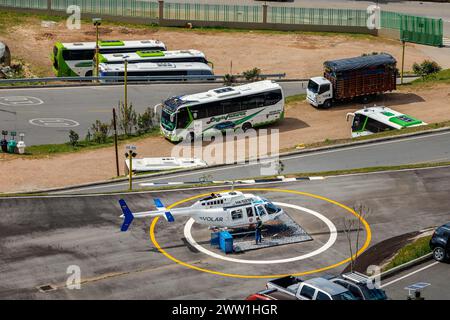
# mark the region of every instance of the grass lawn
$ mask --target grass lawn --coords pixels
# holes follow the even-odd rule
[[[430,249],[429,242],[432,236],[426,236],[418,239],[402,248],[398,251],[394,257],[383,269],[383,272],[413,260],[425,255],[431,252],[431,247]]]

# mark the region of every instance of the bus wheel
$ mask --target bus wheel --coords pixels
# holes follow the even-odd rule
[[[92,77],[93,75],[93,71],[89,70],[91,71],[88,71],[85,75],[85,77]]]
[[[252,128],[252,127],[251,123],[247,122],[242,125],[242,130],[245,132]]]
[[[331,99],[327,99],[329,100],[326,100],[322,106],[322,108],[327,109],[331,108],[332,107],[332,103]]]

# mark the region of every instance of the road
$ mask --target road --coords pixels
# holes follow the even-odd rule
[[[68,132],[72,129],[80,133],[80,138],[84,139],[85,135],[90,127],[97,119],[109,123],[112,118],[112,108],[118,106],[119,101],[123,101],[124,86],[96,86],[92,87],[35,88],[15,89],[6,89],[0,90],[0,129],[26,133],[25,141],[27,145],[63,143],[68,141]],[[143,112],[146,108],[151,107],[174,95],[189,94],[210,90],[221,86],[221,84],[147,84],[145,85],[130,85],[128,92],[129,98],[137,112]],[[287,96],[305,92],[305,83],[293,82],[283,82],[282,86]],[[36,120],[36,119],[48,118],[67,119],[60,122],[54,122]]]
[[[266,278],[242,279],[206,273],[177,264],[158,252],[149,240],[149,221],[135,220],[129,233],[120,233],[118,229],[120,225],[118,199],[124,197],[133,211],[147,210],[152,207],[152,198],[159,197],[168,205],[190,196],[211,192],[218,189],[184,191],[177,190],[123,195],[5,198],[0,201],[0,248],[2,255],[0,283],[0,299],[234,299],[241,299],[254,292],[264,288]],[[305,195],[283,193],[281,189],[295,190],[322,196],[351,207],[358,203],[362,203],[370,208],[370,214],[366,217],[371,229],[371,245],[392,237],[432,226],[440,225],[450,220],[450,197],[450,171],[446,168],[335,177],[320,181],[309,181],[267,186],[276,190],[266,191],[253,191],[275,201],[302,206],[317,211],[329,219],[337,228],[337,239],[330,249],[315,256],[296,262],[256,265],[222,261],[199,252],[186,245],[183,227],[186,220],[181,218],[169,225],[164,219],[156,224],[156,239],[167,253],[194,266],[232,274],[253,275],[266,275],[312,271],[306,278],[322,274],[312,270],[338,264],[348,256],[347,240],[343,231],[343,220],[348,216],[349,212],[334,204]],[[329,232],[325,224],[310,215],[288,209],[288,213],[313,237],[313,241],[257,250],[230,256],[240,259],[280,259],[305,254],[322,245],[329,238]],[[70,290],[65,287],[68,266],[80,266],[82,283],[80,290]],[[208,249],[209,230],[196,225],[193,235]],[[35,287],[49,284],[56,286],[56,290],[42,293]],[[337,273],[343,270],[345,263],[325,272]],[[360,234],[365,238],[368,233],[364,231]]]
[[[450,132],[442,132],[429,135],[415,136],[403,139],[380,142],[357,146],[351,146],[338,149],[286,156],[280,158],[284,166],[283,174],[317,172],[383,166],[391,166],[417,163],[450,161]],[[216,168],[209,168],[188,172],[167,174],[159,177],[134,179],[134,189],[141,188],[140,183],[159,182],[196,182],[205,177],[209,180],[233,180],[258,177],[262,176],[262,168],[269,166],[264,161],[254,164],[239,164]],[[128,182],[113,182],[100,185],[54,192],[56,194],[114,192],[126,190],[128,186]]]
[[[400,273],[394,277],[386,279],[382,284],[383,288],[392,299],[399,300],[406,299],[409,291],[404,289],[410,285],[420,282],[423,282],[431,284],[422,293],[423,297],[428,300],[450,300],[449,280],[450,278],[450,263],[440,263],[432,260]]]
[[[74,129],[83,140],[88,130],[97,119],[108,123],[112,120],[112,108],[118,106],[119,101],[123,101],[124,89],[123,85],[113,86],[61,87],[53,88],[32,88],[0,89],[0,130],[23,132],[26,134],[25,141],[28,146],[43,144],[63,143],[68,142],[69,131]],[[212,84],[207,83],[187,84],[174,83],[176,84],[152,84],[130,85],[128,89],[128,98],[137,112],[143,112],[147,107],[152,107],[170,97],[177,95],[198,93],[222,86],[220,83]],[[307,81],[294,81],[292,82],[280,82],[286,96],[306,93]],[[405,78],[406,83],[416,78]]]

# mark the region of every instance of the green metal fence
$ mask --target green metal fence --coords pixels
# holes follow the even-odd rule
[[[437,19],[418,16],[407,15],[394,12],[383,11],[381,15],[381,28],[400,30],[400,40],[427,45],[436,46],[443,46],[443,23],[442,19]]]
[[[142,18],[150,18],[157,19],[159,15],[159,7],[158,2],[153,2],[138,0],[52,0],[52,10],[65,11],[71,5],[76,5],[81,7],[81,13],[97,14],[102,15],[118,16]]]
[[[47,0],[0,0],[0,6],[9,7],[19,8],[34,9],[47,9]]]
[[[262,22],[262,6],[256,6],[229,5],[223,4],[204,4],[182,3],[176,3],[164,2],[164,19],[172,20],[201,21],[235,22],[254,23],[258,23]]]
[[[271,7],[268,8],[268,14],[267,21],[270,23],[293,24],[319,25],[340,26],[350,26],[365,27],[367,24],[367,20],[369,16],[365,10],[341,9],[306,8],[284,7]]]

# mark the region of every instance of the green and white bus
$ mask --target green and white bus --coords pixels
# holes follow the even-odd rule
[[[176,142],[185,139],[192,140],[200,135],[198,127],[201,123],[201,135],[206,136],[223,131],[241,129],[245,132],[252,127],[256,127],[272,123],[284,118],[284,94],[280,85],[272,81],[265,80],[239,86],[219,88],[196,94],[172,97],[156,107],[161,107],[161,132],[169,141]],[[196,127],[194,131],[194,122]]]
[[[184,80],[189,76],[195,76],[195,80],[214,80],[214,74],[212,68],[207,64],[195,62],[185,63],[177,63],[161,62],[159,63],[144,62],[140,63],[127,64],[127,77],[170,77],[171,78],[166,80]],[[100,77],[125,77],[125,64],[112,64],[100,63],[99,68],[99,73]],[[147,81],[162,80],[160,79],[142,78],[137,80],[132,78],[128,78],[129,81]],[[102,82],[122,82],[122,80],[118,80],[105,78],[100,80]]]
[[[356,112],[347,114],[347,121],[351,120],[352,124],[351,128],[352,132],[351,133],[353,138],[391,130],[397,130],[405,128],[427,125],[426,123],[410,116],[406,115],[384,106],[375,106],[373,107],[357,110]]]
[[[65,43],[57,42],[54,46],[51,58],[55,75],[59,77],[78,76],[92,76],[94,66],[93,62],[95,54],[96,42],[87,42]],[[100,54],[123,53],[129,53],[139,51],[145,51],[152,50],[165,51],[166,47],[164,43],[158,40],[142,40],[130,41],[108,40],[108,41],[99,41],[99,48]]]
[[[175,63],[184,62],[196,62],[208,64],[212,65],[206,58],[205,54],[203,52],[196,50],[190,49],[188,50],[158,51],[153,50],[132,52],[133,53],[123,53],[101,54],[100,57],[100,62],[112,65],[113,64],[123,64],[126,58],[129,64],[137,63],[150,62],[154,63],[171,62]]]

